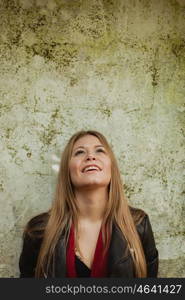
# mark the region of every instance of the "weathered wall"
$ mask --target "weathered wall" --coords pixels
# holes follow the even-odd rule
[[[160,277],[185,277],[185,215],[183,181],[184,172],[183,163],[184,155],[185,103],[184,99],[185,89],[185,22],[184,18],[185,0],[140,0],[116,0],[0,0],[0,38],[1,42],[0,51],[0,134],[1,138],[0,149],[1,156],[0,197],[0,277],[15,277],[19,276],[18,261],[22,244],[21,238],[23,227],[30,217],[49,208],[55,187],[56,175],[52,169],[52,154],[59,154],[69,137],[78,130],[92,128],[104,133],[111,143],[119,161],[120,168],[125,184],[127,196],[132,204],[145,210],[150,216],[160,256]]]

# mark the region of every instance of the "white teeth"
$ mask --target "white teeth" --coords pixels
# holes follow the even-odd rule
[[[98,168],[94,166],[89,166],[91,167],[86,167],[83,172],[85,172],[89,170],[98,170],[99,172],[99,169]]]

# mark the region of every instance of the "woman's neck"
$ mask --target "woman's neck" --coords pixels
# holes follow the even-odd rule
[[[104,186],[100,188],[95,190],[79,190],[75,191],[76,199],[79,210],[79,213],[78,220],[82,222],[86,222],[86,221],[94,223],[97,222],[101,222],[103,218],[108,200],[108,193]]]

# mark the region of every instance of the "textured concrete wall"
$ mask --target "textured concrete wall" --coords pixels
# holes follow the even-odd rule
[[[185,215],[183,182],[185,173],[183,163],[184,155],[185,103],[184,99],[185,91],[185,21],[184,16],[185,0],[140,0],[20,0],[0,0],[0,74],[0,150],[1,156],[0,175],[0,277],[15,277],[19,276],[18,261],[22,244],[21,238],[23,227],[30,217],[49,208],[55,187],[56,175],[52,168],[52,154],[58,155],[68,139],[76,130],[94,128],[105,134],[112,145],[118,159],[125,184],[127,195],[133,205],[143,208],[150,216],[160,256],[160,277],[185,277]]]

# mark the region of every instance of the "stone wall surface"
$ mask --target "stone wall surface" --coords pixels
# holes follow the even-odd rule
[[[126,194],[131,204],[144,210],[149,214],[160,257],[159,277],[185,277],[185,191],[184,186],[185,88],[185,0],[176,0],[61,0],[0,0],[0,151],[1,155],[0,162],[0,277],[19,277],[18,261],[22,245],[22,232],[27,221],[33,216],[50,208],[56,181],[56,174],[52,167],[53,162],[52,154],[59,155],[67,141],[74,132],[81,129],[96,129],[104,134],[112,146],[118,160],[121,173],[125,184]]]

